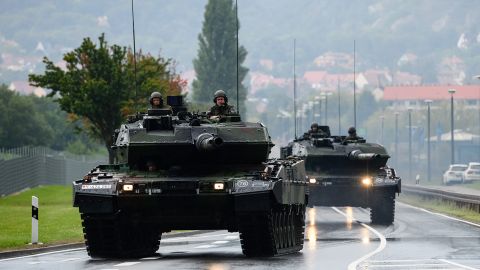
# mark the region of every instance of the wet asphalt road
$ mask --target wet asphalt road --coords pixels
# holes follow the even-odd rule
[[[250,270],[261,269],[327,269],[373,269],[377,270],[396,269],[480,269],[480,227],[399,203],[396,208],[395,224],[391,226],[374,226],[369,224],[369,211],[358,208],[335,208],[321,207],[307,210],[307,223],[304,248],[302,252],[273,258],[253,259],[242,256],[238,234],[221,231],[210,232],[193,236],[163,239],[157,256],[135,260],[114,260],[90,259],[84,249],[80,249],[23,257],[0,260],[0,269],[59,269],[63,270],[84,269],[120,270],[125,269],[141,270],[146,269],[204,269],[215,270],[246,269]]]

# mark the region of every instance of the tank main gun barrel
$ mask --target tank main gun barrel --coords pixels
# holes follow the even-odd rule
[[[223,143],[223,139],[217,136],[207,133],[203,133],[199,135],[198,136],[195,142],[195,145],[198,150],[203,152],[210,151],[214,150],[220,147]]]
[[[380,155],[375,153],[363,153],[362,151],[358,150],[352,150],[348,155],[349,159],[354,160],[371,160],[380,157]]]

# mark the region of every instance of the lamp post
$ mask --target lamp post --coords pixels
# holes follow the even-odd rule
[[[479,124],[478,122],[479,132],[479,136],[480,134],[480,86],[478,89],[478,97],[477,102],[478,112],[478,116]],[[473,77],[475,77],[475,78],[480,80],[480,75],[477,75]],[[478,151],[479,153],[479,161],[480,159],[480,151]],[[480,149],[480,146],[479,147]]]
[[[395,112],[395,167],[398,168],[398,117],[399,113],[397,112]]]
[[[455,157],[454,159],[455,154],[454,149],[454,101],[453,94],[457,91],[454,89],[449,89],[448,92],[449,93],[451,94],[451,130],[451,164],[454,164],[455,162]]]
[[[430,181],[431,177],[431,157],[430,138],[431,137],[430,130],[431,127],[430,120],[431,111],[430,104],[434,101],[430,100],[425,100],[425,102],[427,105],[427,181]]]
[[[315,106],[315,102],[313,101],[308,101],[308,108],[310,112],[309,117],[310,122],[309,120],[308,122],[312,123],[315,122],[314,117],[315,109],[314,104]]]
[[[380,141],[383,146],[384,144],[384,120],[385,116],[383,115],[379,118],[381,118],[381,139]]]
[[[412,108],[408,108],[408,118],[409,134],[408,139],[409,137],[409,154],[408,152],[409,160],[409,180],[413,179],[412,178],[412,133],[411,116]]]

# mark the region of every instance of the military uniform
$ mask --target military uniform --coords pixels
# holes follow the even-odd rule
[[[234,107],[230,105],[226,104],[221,106],[216,105],[212,106],[209,113],[209,116],[219,116],[236,113]]]
[[[228,114],[235,114],[236,112],[233,106],[229,105],[228,104],[228,99],[225,92],[222,90],[217,90],[214,94],[213,103],[214,101],[215,105],[211,107],[211,108],[208,114],[210,117],[215,116],[224,116]],[[225,102],[223,105],[218,105],[217,102],[217,98],[218,98],[220,97],[224,98]]]

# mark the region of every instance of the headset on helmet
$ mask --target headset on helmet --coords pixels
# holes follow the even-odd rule
[[[352,134],[356,133],[356,131],[355,127],[350,127],[348,130],[348,134]]]
[[[228,99],[226,95],[225,91],[221,90],[217,90],[214,94],[214,98],[213,101],[216,105],[216,99],[219,97],[223,97],[225,99],[225,103],[228,103]]]

